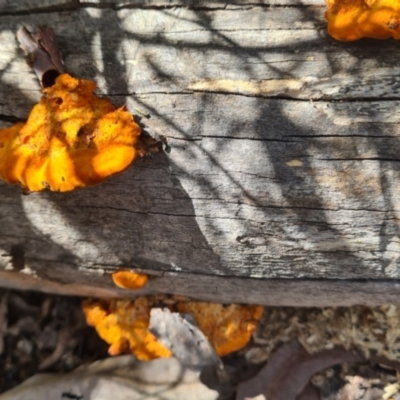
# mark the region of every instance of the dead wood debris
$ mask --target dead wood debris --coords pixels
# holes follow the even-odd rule
[[[346,308],[266,308],[259,326],[255,333],[253,346],[246,354],[247,359],[255,363],[268,362],[258,375],[251,380],[240,385],[237,399],[250,398],[261,394],[270,400],[300,400],[314,398],[320,400],[350,400],[354,399],[367,400],[400,400],[399,388],[400,364],[400,308],[392,304],[373,308],[361,306]],[[376,375],[363,376],[362,369],[369,367]],[[342,364],[349,362],[364,362],[364,364]]]
[[[240,351],[223,357],[224,368],[234,386],[240,385],[238,393],[232,393],[231,387],[222,387],[219,378],[215,376],[215,371],[205,371],[201,377],[202,381],[220,392],[220,398],[232,400],[238,397],[250,378],[251,388],[262,387],[269,390],[268,400],[275,400],[284,395],[285,400],[292,400],[287,393],[292,394],[293,400],[399,400],[400,342],[400,307],[389,305],[375,308],[363,307],[341,308],[305,308],[267,307],[251,344]],[[80,308],[80,299],[22,292],[0,290],[1,327],[0,334],[4,341],[4,349],[0,357],[0,393],[16,385],[35,373],[68,371],[86,362],[107,357],[107,346],[90,327],[80,325],[83,320]],[[281,346],[291,346],[293,339],[299,348],[286,358],[282,356]],[[269,387],[264,371],[268,369],[273,372]],[[355,358],[363,363],[354,363]]]
[[[368,358],[371,352],[389,360],[400,361],[400,306],[390,305],[386,305],[372,308],[364,306],[324,308],[292,308],[288,307],[266,308],[258,328],[254,334],[254,343],[258,346],[250,350],[247,355],[248,359],[256,363],[265,362],[278,346],[293,339],[297,339],[310,354],[326,349],[331,349],[336,346],[341,346],[348,350],[359,350]]]
[[[263,399],[274,400],[400,400],[398,377],[397,375],[400,370],[400,363],[396,361],[388,361],[382,357],[371,355],[368,361],[361,353],[338,347],[309,354],[297,340],[291,340],[278,348],[271,356],[267,363],[256,376],[249,380],[239,384],[236,400],[259,400]],[[385,367],[380,366],[385,363]]]
[[[8,291],[0,289],[0,346],[3,340],[3,350],[0,354],[0,393],[10,389],[35,374],[43,372],[65,372],[70,371],[84,363],[107,357],[107,345],[100,339],[92,328],[87,326],[80,308],[80,298],[54,296],[29,292]]]
[[[255,397],[255,398],[262,393],[267,400],[295,400],[303,391],[307,386],[314,374],[329,367],[346,362],[357,362],[366,361],[364,356],[359,353],[349,351],[343,348],[336,347],[335,349],[321,351],[314,354],[309,354],[297,340],[292,340],[279,348],[271,357],[267,364],[259,373],[256,377],[244,383],[240,384],[238,389],[237,400],[244,400]]]
[[[49,87],[53,85],[56,77],[60,74],[64,72],[64,68],[61,56],[56,44],[54,30],[49,27],[40,27],[39,32],[33,35],[24,27],[21,27],[16,34],[21,47],[27,55],[27,60],[30,65],[32,65],[43,87]]]

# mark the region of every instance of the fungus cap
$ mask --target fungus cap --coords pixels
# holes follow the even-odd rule
[[[177,304],[177,309],[182,313],[187,313],[191,314],[201,330],[211,343],[219,356],[224,356],[230,353],[242,349],[249,341],[252,334],[256,328],[263,312],[263,307],[255,305],[242,305],[232,304],[228,306],[216,303],[192,302],[182,302]]]
[[[328,33],[337,40],[346,41],[352,41],[365,37],[379,39],[384,39],[392,37],[396,39],[400,39],[400,2],[397,0],[327,0],[327,4],[328,8],[325,14],[328,24]]]
[[[0,177],[8,183],[19,184],[27,191],[39,191],[48,188],[54,191],[69,191],[79,187],[90,186],[101,182],[108,177],[124,170],[129,166],[138,154],[136,147],[140,133],[140,128],[134,121],[132,115],[123,108],[116,109],[107,99],[99,98],[93,93],[97,85],[93,82],[74,78],[67,74],[61,74],[53,86],[43,89],[43,96],[40,101],[32,110],[26,124],[19,124],[0,130]]]
[[[138,289],[142,287],[146,284],[148,280],[148,275],[136,273],[128,270],[120,270],[112,274],[112,278],[115,285],[121,288],[133,290]]]
[[[148,331],[152,301],[145,297],[138,297],[135,301],[125,300],[113,300],[93,301],[87,300],[83,302],[82,307],[88,324],[94,327],[101,338],[110,344],[109,351],[109,355],[117,355],[123,353],[133,353],[139,360],[150,360],[156,358],[167,358],[172,355],[170,351],[157,341],[154,335]]]

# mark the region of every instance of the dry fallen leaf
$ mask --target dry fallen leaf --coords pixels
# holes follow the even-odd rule
[[[130,356],[120,356],[99,360],[93,363],[87,363],[68,373],[48,373],[35,375],[20,385],[0,395],[0,400],[111,400],[183,400],[215,400],[219,397],[217,392],[209,389],[199,381],[198,374],[184,367],[175,358],[155,360],[151,362],[141,362]]]
[[[271,357],[265,367],[253,378],[240,384],[238,388],[236,400],[243,400],[257,398],[257,396],[264,395],[267,400],[296,400],[306,387],[311,377],[316,373],[331,366],[348,362],[358,362],[365,361],[364,356],[359,353],[349,351],[343,348],[337,348],[330,350],[326,350],[313,354],[309,354],[296,339],[281,346],[277,350]]]
[[[53,85],[57,76],[65,71],[61,55],[57,46],[53,29],[49,27],[40,26],[38,34],[33,35],[23,26],[17,31],[17,39],[20,44],[20,46],[26,53],[28,62],[33,68],[43,87],[49,87]]]
[[[223,367],[222,362],[209,342],[202,331],[198,328],[195,322],[189,318],[178,313],[172,313],[166,308],[153,308],[150,313],[150,321],[149,330],[157,339],[161,343],[171,351],[177,359],[181,361],[183,365],[193,370],[201,371],[206,366],[215,366],[219,368]]]

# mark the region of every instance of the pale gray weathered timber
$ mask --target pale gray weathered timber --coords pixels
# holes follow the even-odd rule
[[[0,119],[3,127],[16,118],[26,118],[33,104],[40,98],[39,85],[15,42],[15,32],[22,23],[31,29],[46,23],[54,28],[69,72],[76,76],[96,80],[99,94],[106,94],[117,106],[126,103],[148,132],[167,137],[167,151],[134,163],[126,172],[98,186],[68,193],[41,192],[23,196],[20,189],[0,182],[0,285],[74,294],[106,296],[131,296],[144,293],[179,293],[206,300],[283,305],[341,305],[396,302],[400,291],[400,156],[400,87],[399,42],[365,40],[352,43],[340,43],[327,36],[323,1],[242,1],[222,2],[158,1],[68,2],[48,0],[44,9],[26,2],[22,11],[13,15],[15,6],[0,0],[0,88],[3,95],[0,105]],[[136,292],[115,289],[109,274],[124,267],[148,272],[154,276],[146,288]]]
[[[84,7],[95,7],[119,9],[126,8],[169,8],[178,6],[181,7],[189,7],[195,9],[203,8],[208,9],[250,6],[258,5],[261,6],[292,6],[293,4],[300,5],[315,5],[322,6],[325,0],[232,0],[228,1],[220,0],[123,0],[20,0],[16,1],[12,0],[0,0],[0,12],[4,14],[7,13],[20,14],[67,10],[75,10]]]

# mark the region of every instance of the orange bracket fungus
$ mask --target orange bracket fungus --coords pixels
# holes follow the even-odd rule
[[[337,40],[346,41],[356,40],[365,37],[379,39],[393,38],[400,39],[400,2],[397,0],[327,0],[327,4],[328,8],[325,14],[328,24],[328,33]]]
[[[129,112],[124,107],[117,109],[106,99],[97,97],[93,92],[97,86],[93,81],[80,80],[62,72],[62,65],[52,36],[46,40],[49,30],[41,30],[40,34],[32,37],[26,29],[22,28],[18,35],[21,45],[27,53],[43,86],[43,95],[40,101],[32,110],[25,124],[19,123],[7,128],[0,130],[0,177],[5,181],[12,184],[20,184],[26,192],[47,189],[64,192],[87,186],[98,184],[108,177],[125,170],[141,152],[139,143],[140,129]]]
[[[199,327],[211,343],[219,356],[223,356],[243,348],[249,341],[253,332],[256,328],[263,311],[263,307],[254,305],[242,305],[232,304],[228,306],[216,303],[192,302],[177,302],[177,310],[182,313],[187,314],[191,314]]]
[[[101,338],[110,344],[109,353],[113,355],[128,352],[135,354],[140,360],[147,360],[160,357],[168,357],[172,354],[168,349],[158,342],[156,338],[148,329],[150,321],[150,312],[153,307],[163,306],[174,312],[178,312],[191,315],[199,328],[210,342],[218,356],[223,356],[243,348],[248,342],[257,326],[263,311],[263,307],[254,305],[233,305],[225,306],[221,304],[190,301],[184,298],[161,296],[142,296],[132,300],[118,300],[84,301],[82,307],[89,325],[94,326]]]
[[[165,347],[158,342],[154,335],[149,332],[148,328],[150,320],[150,313],[153,303],[151,299],[144,297],[138,297],[135,301],[125,300],[120,300],[84,301],[82,306],[88,324],[95,327],[96,331],[103,340],[110,344],[109,351],[109,355],[117,355],[123,353],[134,353],[139,360],[150,360],[156,358],[167,358],[171,356],[171,352]]]
[[[142,287],[146,284],[148,280],[148,275],[136,273],[128,270],[120,270],[112,274],[112,278],[115,285],[121,288],[133,290],[138,289]]]

